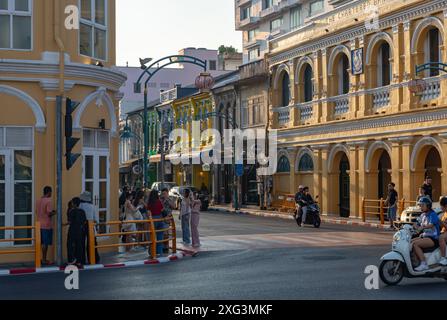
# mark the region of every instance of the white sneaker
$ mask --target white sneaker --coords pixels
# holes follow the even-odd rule
[[[420,272],[428,270],[429,268],[426,262],[423,262],[416,268],[415,269],[416,272]]]
[[[440,264],[443,266],[447,266],[447,258],[443,257],[443,259],[442,257],[439,263]]]

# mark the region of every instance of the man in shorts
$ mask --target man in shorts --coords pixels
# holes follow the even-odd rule
[[[36,204],[38,221],[40,222],[41,234],[42,256],[42,265],[51,265],[54,264],[47,260],[48,247],[53,245],[53,232],[52,217],[57,213],[53,210],[52,197],[52,188],[47,185],[44,189],[42,198],[38,199]]]

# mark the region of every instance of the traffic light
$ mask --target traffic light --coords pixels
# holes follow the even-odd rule
[[[75,110],[79,105],[79,103],[73,101],[69,98],[67,98],[66,101],[65,129],[66,147],[66,151],[65,155],[66,159],[66,167],[67,171],[71,169],[74,165],[76,161],[80,156],[80,154],[73,154],[72,151],[74,147],[80,139],[72,137],[73,133],[73,122],[72,115]]]

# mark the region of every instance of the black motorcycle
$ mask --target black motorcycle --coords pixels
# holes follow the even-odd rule
[[[200,191],[199,194],[199,199],[201,202],[201,211],[207,211],[209,208],[209,202],[210,204],[209,197],[209,193],[205,191]]]
[[[320,212],[320,208],[317,203],[312,203],[307,206],[307,210],[306,221],[303,223],[306,225],[312,225],[316,228],[319,228],[321,224]],[[302,214],[303,214],[302,210],[298,210],[300,211],[295,213],[295,219],[299,227],[302,223]]]

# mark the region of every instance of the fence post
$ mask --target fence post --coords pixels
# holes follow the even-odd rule
[[[175,254],[177,252],[176,241],[176,230],[175,221],[174,217],[171,217],[171,233],[172,251]]]
[[[384,225],[384,201],[382,197],[380,200],[380,220],[382,225]]]
[[[155,227],[153,219],[151,217],[150,222],[150,232],[151,246],[150,244],[151,251],[151,255],[153,259],[156,258],[156,238]]]
[[[88,221],[88,234],[89,238],[88,247],[90,258],[90,262],[89,260],[90,265],[94,265],[96,264],[95,245],[95,222],[93,221]]]
[[[37,221],[35,223],[35,247],[35,266],[36,268],[40,268],[41,266],[41,236],[40,223],[41,222]]]
[[[366,198],[362,197],[361,213],[363,223],[364,222],[366,222],[365,204],[365,199]]]

